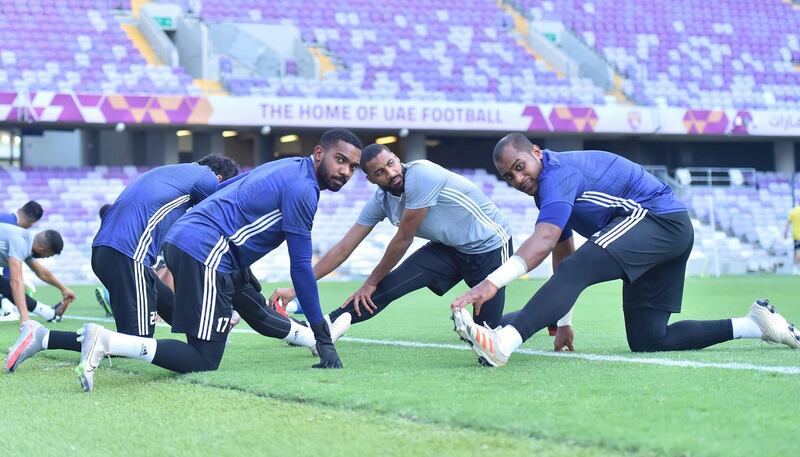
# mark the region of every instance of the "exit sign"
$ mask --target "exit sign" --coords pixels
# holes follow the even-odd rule
[[[161,28],[166,29],[171,29],[174,27],[173,24],[173,20],[171,17],[155,16],[154,19],[155,21]]]

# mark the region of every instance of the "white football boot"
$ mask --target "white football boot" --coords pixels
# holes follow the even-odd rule
[[[776,310],[774,306],[770,305],[768,300],[764,299],[755,301],[751,307],[748,317],[757,323],[762,332],[762,340],[774,343],[784,344],[794,349],[800,348],[800,333],[794,324],[790,323]]]
[[[509,357],[500,351],[498,342],[499,338],[497,331],[487,326],[482,326],[478,325],[474,322],[471,314],[466,309],[462,308],[453,312],[454,329],[461,339],[470,344],[474,352],[487,363],[492,366],[497,367],[506,365]]]
[[[20,330],[20,334],[14,345],[9,350],[8,357],[5,364],[5,369],[8,374],[16,370],[20,363],[36,354],[43,349],[42,340],[49,330],[36,321],[28,320],[22,326]]]
[[[96,369],[108,351],[107,342],[103,335],[105,328],[96,324],[87,323],[80,329],[78,340],[82,345],[80,362],[76,370],[79,376],[79,380],[85,392],[89,392],[93,390],[93,376]]]

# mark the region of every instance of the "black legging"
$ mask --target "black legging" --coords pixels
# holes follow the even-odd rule
[[[156,352],[152,362],[155,365],[179,373],[184,373],[216,370],[219,366],[225,350],[226,340],[205,341],[187,334],[187,342],[169,339],[163,340],[157,340]]]
[[[591,242],[587,242],[561,262],[553,276],[538,290],[521,311],[515,314],[513,319],[503,319],[504,323],[512,325],[521,335],[524,341],[540,330],[564,316],[574,305],[578,297],[584,289],[594,284],[623,278],[623,271],[613,258],[603,249]]]
[[[731,340],[733,336],[731,319],[705,321],[687,320],[668,325],[671,314],[667,311],[648,308],[624,309],[627,339],[631,351],[637,352],[675,351],[700,349],[723,342]]]
[[[162,281],[159,279],[155,281],[157,292],[157,313],[167,324],[172,325],[174,308],[175,296],[173,291]]]
[[[232,302],[234,308],[248,325],[261,335],[274,338],[283,339],[289,334],[291,327],[289,320],[267,304],[264,296],[249,283],[246,283],[238,289],[237,289],[233,297]]]
[[[365,321],[374,317],[394,301],[416,290],[431,286],[436,281],[430,272],[409,258],[385,277],[378,285],[370,298],[377,308],[371,314],[361,305],[361,315],[357,316],[352,302],[343,308],[337,308],[329,314],[331,321],[335,321],[341,315],[349,312],[352,316],[352,323],[357,323]],[[493,298],[485,303],[481,310],[480,314],[474,316],[475,322],[481,324],[485,322],[494,328],[501,323],[503,306],[505,301],[505,288],[501,288]],[[478,284],[480,280],[468,280],[464,279],[468,286],[472,287]]]
[[[574,305],[581,292],[593,284],[623,278],[623,271],[612,257],[603,249],[591,242],[587,242],[561,263],[553,276],[539,289],[522,310],[504,316],[504,325],[512,325],[520,334],[524,341],[540,330],[564,316]],[[732,339],[732,328],[730,319],[707,321],[683,321],[668,325],[671,312],[648,308],[624,309],[628,342],[632,351],[643,352],[700,349]]]
[[[0,295],[8,299],[14,304],[14,299],[12,293],[10,283],[10,279],[0,276]],[[32,312],[36,307],[37,301],[27,295],[25,295],[26,306],[28,311]]]

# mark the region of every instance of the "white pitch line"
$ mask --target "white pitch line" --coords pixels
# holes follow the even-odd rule
[[[792,375],[800,375],[800,367],[778,366],[766,366],[743,363],[703,362],[675,359],[638,357],[581,353],[571,353],[546,351],[530,349],[519,349],[514,353],[535,356],[566,358],[578,359],[591,361],[625,363],[664,366],[686,368],[711,368],[741,371],[751,371]],[[361,344],[430,349],[441,349],[469,351],[469,347],[463,344],[428,343],[402,340],[385,340],[351,337],[342,337],[341,340]],[[114,322],[113,319],[70,315],[63,318],[79,320],[107,322]],[[234,328],[232,332],[247,334],[258,334],[255,330],[244,328],[240,329]],[[158,326],[169,327],[165,323]]]

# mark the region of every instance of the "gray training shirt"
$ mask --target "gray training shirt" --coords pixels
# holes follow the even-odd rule
[[[34,236],[31,232],[15,225],[7,224],[0,224],[0,267],[4,268],[8,266],[8,258],[10,257],[18,260],[24,263],[28,258],[32,257],[32,248]]]
[[[485,253],[504,246],[510,238],[510,227],[494,203],[471,181],[436,164],[426,160],[419,160],[405,164],[404,192],[399,198],[379,188],[368,201],[362,210],[357,221],[359,225],[372,227],[387,217],[393,225],[399,226],[401,216],[405,208],[412,209],[429,208],[415,235],[422,238],[452,247],[461,252],[469,254]]]

